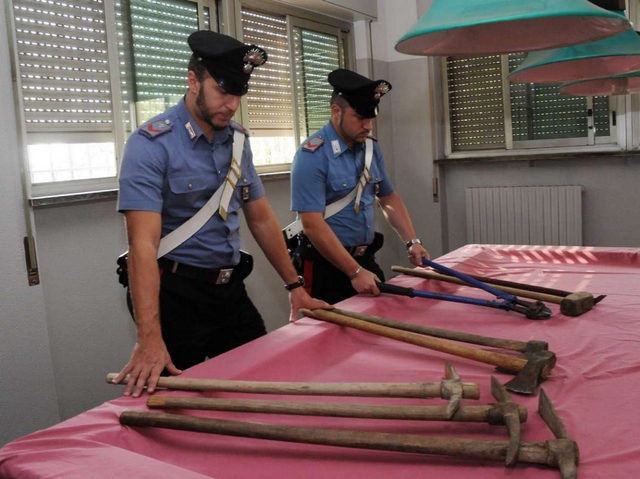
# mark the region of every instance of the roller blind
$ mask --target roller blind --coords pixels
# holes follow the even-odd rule
[[[34,0],[14,0],[14,17],[19,69],[27,133],[63,131],[84,132],[110,132],[112,123],[112,110],[104,10],[102,0],[77,0],[73,2]]]
[[[553,146],[563,146],[563,141],[576,145],[575,139],[583,139],[586,146],[589,135],[588,114],[593,113],[596,137],[607,137],[611,135],[609,117],[609,97],[594,97],[590,113],[587,98],[561,94],[557,84],[524,84],[514,83],[509,86],[509,105],[504,105],[503,78],[508,73],[503,71],[501,57],[494,55],[482,57],[450,57],[446,59],[450,130],[452,150],[456,151],[506,148],[505,125],[511,128],[513,142],[528,141],[527,146],[534,147],[539,140],[539,146],[551,146],[546,140],[554,140]],[[509,71],[518,67],[525,57],[524,53],[508,54]],[[505,116],[506,106],[510,109],[510,120]]]
[[[502,80],[501,64],[500,55],[465,58],[447,57],[447,77],[449,110],[452,146],[454,150],[493,149],[505,147],[504,109],[501,84]]]
[[[198,14],[198,4],[185,0],[130,0],[129,5],[131,39],[135,85],[135,98],[137,110],[137,120],[139,124],[164,111],[177,103],[186,91],[186,74],[188,62],[192,52],[185,41],[189,34],[199,29]],[[204,12],[205,27],[210,28],[209,10],[205,7]]]

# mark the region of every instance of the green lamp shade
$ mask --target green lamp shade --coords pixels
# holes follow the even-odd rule
[[[640,69],[640,36],[631,29],[616,36],[590,43],[575,46],[529,53],[526,59],[519,67],[509,74],[510,82],[535,83],[557,83],[612,76],[627,73]]]
[[[640,92],[640,73],[629,73],[631,74],[620,75],[612,77],[592,79],[575,82],[566,83],[560,86],[560,92],[571,95],[580,96],[600,96],[636,93]]]
[[[443,56],[462,55],[485,55],[548,49],[573,45],[603,39],[627,30],[631,26],[626,18],[614,12],[599,7],[585,0],[433,0],[432,5],[418,22],[397,42],[395,49],[401,53],[416,55]]]

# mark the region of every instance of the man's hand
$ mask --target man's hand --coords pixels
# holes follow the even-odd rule
[[[113,381],[113,383],[118,383],[122,381],[128,373],[130,377],[124,392],[125,396],[139,397],[144,390],[144,386],[148,383],[147,391],[149,394],[153,393],[157,385],[160,375],[165,367],[171,375],[179,375],[182,371],[176,368],[172,361],[164,343],[161,338],[155,338],[142,342],[138,342],[134,347],[131,358],[127,364]]]
[[[331,310],[335,307],[324,301],[313,298],[300,286],[289,293],[289,298],[291,309],[291,315],[289,321],[294,322],[298,319],[299,309],[304,308],[311,310],[316,309],[322,309]]]
[[[366,269],[362,268],[355,276],[351,281],[353,288],[359,293],[365,293],[372,294],[378,296],[380,292],[375,282],[383,282],[374,273]]]
[[[428,251],[420,244],[417,243],[412,245],[407,251],[408,256],[411,263],[416,266],[423,266],[422,258],[430,259],[430,255]]]

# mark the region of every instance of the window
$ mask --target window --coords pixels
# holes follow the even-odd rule
[[[190,53],[184,39],[191,30],[211,27],[211,12],[215,12],[215,1],[171,0],[13,0],[14,45],[18,76],[17,85],[22,114],[28,161],[26,165],[31,185],[31,197],[115,188],[118,162],[126,136],[141,122],[175,104],[184,93],[186,66]]]
[[[519,66],[526,56],[522,52],[502,56],[498,55],[468,58],[450,57],[443,60],[446,73],[447,92],[445,98],[449,118],[448,153],[481,150],[518,150],[530,148],[585,146],[600,144],[616,144],[615,117],[612,105],[616,102],[608,97],[579,97],[560,94],[558,84],[510,83],[506,75]]]
[[[304,139],[325,125],[330,120],[330,100],[332,89],[327,80],[328,73],[346,65],[345,52],[346,32],[337,27],[287,15],[261,11],[241,5],[241,25],[243,42],[263,47],[268,53],[268,63],[254,70],[251,77],[250,87],[243,113],[243,122],[251,132],[251,144],[255,162],[261,171],[280,171],[288,169],[297,148]]]

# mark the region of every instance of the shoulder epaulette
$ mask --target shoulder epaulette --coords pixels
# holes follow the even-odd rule
[[[232,129],[240,132],[245,134],[249,138],[250,134],[249,130],[240,124],[232,120],[230,122],[229,120],[229,125]]]
[[[172,130],[172,125],[170,119],[164,120],[159,120],[146,124],[139,128],[139,133],[144,135],[152,139],[165,133]]]
[[[314,136],[316,137],[309,138],[301,147],[303,151],[310,152],[314,152],[326,141],[320,136]]]

